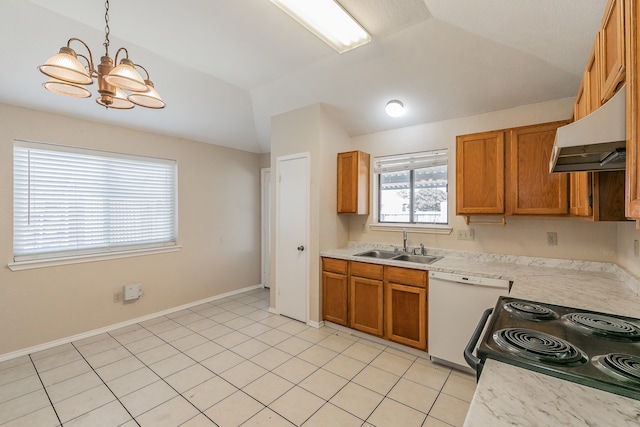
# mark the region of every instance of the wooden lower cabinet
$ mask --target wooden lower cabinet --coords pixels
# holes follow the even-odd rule
[[[323,267],[322,276],[323,314],[323,319],[343,326],[348,326],[348,302],[349,298],[348,277],[348,261],[326,258],[322,258],[322,263]]]
[[[413,347],[423,350],[427,348],[426,338],[427,322],[427,293],[426,289],[389,282],[385,285],[385,316],[386,320],[385,337],[389,340]]]
[[[376,264],[327,258],[322,258],[322,273],[323,319],[327,321],[422,350],[427,350],[427,311],[428,271]]]
[[[349,307],[349,327],[364,332],[381,337],[383,336],[383,266],[378,264],[365,263],[352,261],[350,264],[350,277],[349,282],[350,286]]]
[[[384,297],[385,337],[392,341],[422,350],[427,350],[427,272],[422,270],[416,270],[393,267],[385,267],[384,282],[385,293]]]
[[[350,321],[349,326],[354,329],[381,337],[383,336],[383,281],[353,276],[350,279]]]

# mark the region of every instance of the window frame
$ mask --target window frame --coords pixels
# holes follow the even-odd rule
[[[179,251],[181,247],[178,243],[178,162],[174,160],[112,152],[101,150],[81,148],[56,144],[13,139],[14,150],[17,148],[50,151],[56,153],[64,153],[90,156],[101,160],[106,164],[110,159],[114,162],[121,160],[138,162],[148,164],[152,163],[167,165],[171,174],[169,175],[171,179],[167,188],[171,193],[171,210],[167,217],[170,221],[170,227],[167,229],[171,236],[155,242],[148,242],[138,243],[130,241],[123,245],[110,243],[100,247],[69,250],[62,248],[56,251],[52,251],[15,254],[15,229],[16,225],[15,212],[16,195],[14,186],[11,187],[14,194],[12,216],[14,220],[12,242],[12,248],[13,261],[8,263],[8,267],[13,271],[35,268],[121,258],[159,253]],[[14,181],[16,172],[16,158],[12,162]]]
[[[381,190],[381,174],[387,171],[380,163],[391,163],[395,162],[400,163],[406,160],[408,164],[412,162],[423,162],[430,156],[439,157],[447,167],[447,203],[450,203],[449,180],[450,169],[449,164],[451,160],[447,148],[442,149],[426,150],[420,152],[374,157],[373,162],[373,205],[375,208],[373,215],[373,221],[369,225],[369,229],[376,231],[393,231],[405,229],[409,229],[413,232],[417,233],[436,234],[449,234],[453,231],[450,220],[450,209],[447,205],[446,223],[402,222],[380,222],[380,216],[381,198],[380,194]],[[413,206],[414,202],[415,182],[414,170],[419,169],[433,165],[427,159],[423,166],[419,167],[415,165],[402,169],[398,169],[392,166],[391,169],[410,171],[410,219],[412,222],[414,217]]]

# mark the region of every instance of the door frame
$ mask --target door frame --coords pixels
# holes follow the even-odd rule
[[[309,324],[310,302],[310,292],[309,269],[310,258],[309,253],[311,211],[310,160],[310,151],[301,153],[279,156],[276,159],[276,182],[275,230],[273,235],[275,238],[275,255],[276,259],[275,266],[275,310],[276,314],[280,314],[280,294],[278,282],[279,270],[278,266],[279,262],[278,254],[280,253],[280,208],[281,210],[280,200],[281,196],[280,191],[280,174],[281,162],[299,159],[305,159],[307,175],[305,179],[307,197],[306,198],[306,228],[305,237],[306,243],[305,254],[306,272],[304,280],[305,300],[305,322]]]
[[[266,168],[261,168],[261,253],[261,283],[263,287],[270,288],[271,284],[270,283],[271,235],[270,229],[271,213],[270,211],[272,198],[271,195],[271,167]],[[265,187],[268,182],[269,186]]]

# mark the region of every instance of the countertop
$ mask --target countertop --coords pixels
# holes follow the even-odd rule
[[[321,256],[427,270],[505,279],[514,282],[509,296],[553,304],[640,318],[640,280],[614,264],[453,251],[427,248],[427,254],[444,257],[430,265],[359,257],[353,255],[371,248],[392,249],[383,245],[350,243],[348,248],[322,251]],[[640,426],[640,401],[591,388],[492,360],[487,359],[465,422],[464,427],[507,426],[545,426],[556,425],[579,426]]]

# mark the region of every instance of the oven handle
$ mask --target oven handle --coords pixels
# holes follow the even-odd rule
[[[477,325],[467,345],[464,350],[464,357],[470,367],[474,369],[474,371],[478,372],[478,366],[482,360],[472,354],[479,340],[485,325],[489,317],[493,313],[493,308],[490,308],[484,311],[480,321]]]

